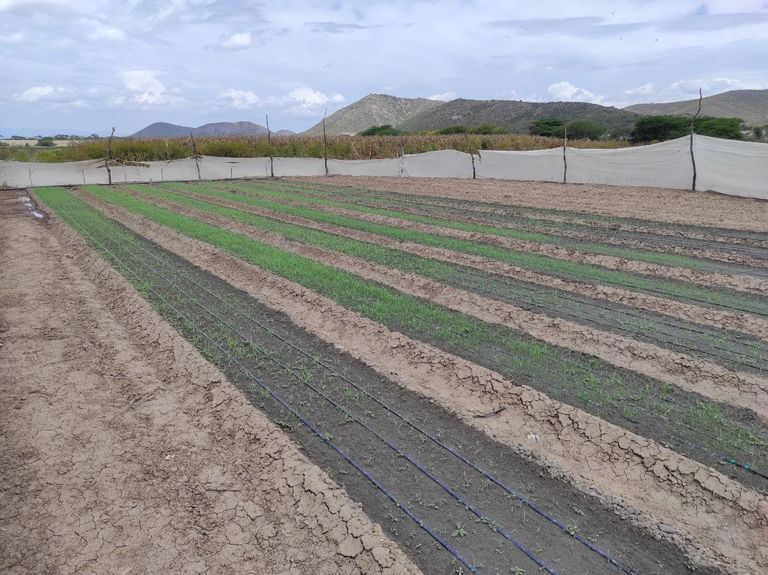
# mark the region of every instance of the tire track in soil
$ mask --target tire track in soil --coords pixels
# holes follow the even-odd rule
[[[600,284],[582,283],[536,272],[479,256],[452,251],[447,249],[397,240],[372,233],[332,225],[245,204],[213,197],[203,194],[178,192],[216,205],[223,206],[275,220],[347,238],[370,243],[445,262],[474,268],[483,271],[590,297],[640,308],[708,326],[735,330],[768,340],[768,320],[744,313],[730,313],[725,311],[667,299],[647,294]]]
[[[3,217],[0,229],[0,318],[0,364],[7,368],[0,418],[4,448],[0,451],[3,473],[0,482],[0,570],[11,575],[26,573],[125,572],[126,568],[148,573],[277,572],[287,568],[325,573],[420,573],[414,565],[328,476],[304,457],[282,431],[245,402],[239,393],[139,297],[134,288],[89,249],[75,233],[56,222],[46,229],[27,216]],[[365,543],[357,554],[343,553],[347,539]],[[362,534],[353,538],[350,526]]]
[[[261,241],[424,299],[482,320],[503,325],[527,333],[545,342],[597,357],[613,365],[696,392],[717,401],[725,402],[754,412],[768,422],[768,381],[763,377],[744,372],[736,372],[699,359],[611,333],[593,329],[582,325],[535,313],[410,274],[318,247],[304,245],[223,217],[184,207],[175,203],[144,195],[141,199],[227,230]],[[77,193],[78,197],[103,209],[104,204],[86,194]]]
[[[746,262],[753,258],[759,267],[766,265],[768,245],[766,234],[741,232],[734,230],[714,230],[710,232],[704,228],[677,226],[663,227],[663,223],[646,221],[644,225],[638,225],[639,220],[625,220],[590,214],[583,216],[574,212],[557,215],[551,211],[538,211],[517,206],[454,199],[437,196],[423,196],[393,192],[389,193],[350,187],[342,187],[331,184],[307,184],[303,182],[270,179],[268,186],[264,181],[250,180],[238,182],[212,182],[219,189],[225,190],[235,185],[240,190],[278,188],[284,190],[295,191],[318,198],[329,197],[348,202],[367,201],[369,207],[375,207],[392,202],[396,205],[414,206],[418,209],[429,210],[425,215],[437,213],[443,208],[458,216],[471,213],[481,216],[477,223],[487,223],[489,216],[494,221],[506,222],[513,227],[524,226],[527,231],[550,230],[553,234],[586,239],[594,237],[610,244],[646,246],[650,249],[672,250],[683,249],[685,253],[696,256],[707,250],[712,250],[714,259]]]
[[[649,530],[656,537],[675,541],[693,556],[700,557],[735,573],[759,573],[768,563],[768,499],[722,475],[718,471],[677,454],[668,449],[575,408],[559,403],[528,387],[515,385],[496,373],[395,332],[347,310],[328,299],[250,265],[225,252],[134,215],[123,214],[116,208],[108,215],[147,238],[252,295],[270,307],[286,313],[293,322],[347,352],[403,386],[434,399],[465,422],[538,462],[542,466],[586,493],[598,495],[622,517]],[[491,417],[478,418],[478,414],[496,413]]]
[[[404,201],[368,201],[364,198],[320,193],[294,188],[269,187],[258,185],[226,182],[215,189],[253,194],[257,197],[266,197],[275,202],[314,208],[320,205],[313,201],[328,199],[354,206],[400,212],[406,215],[424,216],[454,222],[491,226],[551,236],[537,243],[573,250],[582,253],[590,253],[576,245],[568,245],[570,240],[577,242],[589,242],[598,245],[630,248],[649,252],[675,254],[700,260],[698,271],[766,278],[768,274],[768,255],[764,249],[752,248],[753,256],[728,251],[723,245],[719,250],[714,246],[698,244],[691,247],[682,244],[684,239],[667,237],[632,238],[625,234],[617,238],[615,230],[608,233],[595,230],[574,230],[561,227],[553,229],[527,223],[521,218],[502,216],[494,212],[481,212],[474,216],[466,209],[432,205],[414,206]],[[294,199],[274,197],[273,192],[296,194]],[[354,207],[337,206],[341,209],[350,209],[354,211]]]

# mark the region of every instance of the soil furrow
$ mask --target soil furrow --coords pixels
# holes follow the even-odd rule
[[[721,563],[732,572],[757,573],[768,564],[768,501],[710,468],[684,458],[657,444],[548,398],[532,389],[507,382],[497,374],[391,331],[295,284],[266,273],[204,243],[190,239],[138,216],[117,218],[141,234],[264,301],[269,307],[286,312],[291,320],[346,351],[406,387],[424,393],[459,415],[463,420],[541,462],[584,491],[597,490],[628,520],[643,525],[662,538],[674,538],[689,550]],[[476,415],[495,412],[493,417],[476,418]]]

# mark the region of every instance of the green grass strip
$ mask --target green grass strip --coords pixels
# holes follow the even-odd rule
[[[288,223],[204,201],[197,197],[152,188],[148,195],[188,208],[223,217],[306,245],[322,247],[339,253],[369,261],[407,273],[413,273],[436,281],[454,285],[458,280],[458,287],[481,293],[486,289],[493,289],[491,282],[495,283],[497,278],[487,277],[486,283],[480,284],[477,279],[467,281],[464,272],[470,269],[398,250]],[[540,286],[531,293],[528,285],[520,289],[520,283],[510,278],[502,278],[504,292],[514,300],[546,306],[553,310],[572,309],[572,304],[557,297],[556,290]],[[622,321],[623,329],[634,329],[651,338],[662,329],[654,319],[650,318],[643,321]],[[714,331],[701,339],[711,345],[730,347],[728,334]],[[742,359],[757,358],[763,353],[761,345],[756,347]],[[140,189],[147,193],[147,187],[130,185],[130,189]]]
[[[397,210],[371,207],[359,204],[309,196],[302,194],[300,199],[295,193],[287,193],[273,189],[260,188],[257,192],[268,197],[290,201],[345,209],[362,213],[384,216],[402,220],[474,233],[481,233],[537,243],[554,245],[590,254],[610,256],[649,263],[711,272],[713,263],[706,260],[675,254],[575,240],[538,232],[459,221],[441,217],[436,217],[409,213]]]
[[[287,205],[251,196],[209,189],[204,186],[190,184],[168,183],[161,188],[144,185],[131,185],[131,189],[150,194],[158,194],[165,190],[177,190],[202,194],[328,224],[380,235],[397,240],[427,245],[479,256],[547,274],[551,274],[573,280],[614,285],[672,298],[678,298],[768,316],[768,301],[757,296],[750,296],[734,290],[699,286],[694,284],[609,269],[598,266],[566,260],[561,260],[533,253],[513,251],[464,239],[454,238],[359,220],[299,206]]]

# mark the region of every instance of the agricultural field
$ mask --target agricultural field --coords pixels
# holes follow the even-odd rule
[[[13,380],[0,414],[7,443],[0,464],[15,470],[0,488],[0,502],[11,511],[0,522],[0,563],[8,573],[136,565],[139,571],[301,573],[663,574],[768,573],[768,229],[765,202],[685,192],[509,182],[367,178],[317,178],[56,187],[2,192],[0,359]],[[58,496],[52,484],[62,485],[70,519],[49,516]],[[44,430],[29,438],[11,419]]]

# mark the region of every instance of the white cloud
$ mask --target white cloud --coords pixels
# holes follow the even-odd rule
[[[603,96],[598,96],[583,88],[580,88],[566,81],[563,81],[550,85],[547,90],[549,94],[559,101],[575,101],[595,103],[601,103],[605,100]]]
[[[293,104],[290,109],[291,112],[298,115],[310,115],[318,113],[322,108],[331,105],[335,107],[347,101],[342,95],[337,93],[330,96],[324,93],[305,86],[291,90],[285,100],[291,104]]]
[[[71,95],[71,91],[61,87],[46,85],[48,86],[35,86],[15,96],[16,101],[33,103],[42,102],[60,102],[66,99]]]
[[[454,100],[457,98],[457,94],[451,91],[445,91],[447,92],[437,93],[432,95],[427,98],[433,100],[446,102]]]
[[[220,94],[220,98],[228,103],[232,108],[241,109],[245,109],[260,105],[263,101],[252,91],[241,90],[230,88]]]
[[[652,83],[647,83],[640,86],[637,86],[624,91],[623,94],[627,96],[647,96],[655,93],[656,89],[655,85]]]
[[[229,50],[238,50],[247,48],[251,46],[253,42],[252,33],[250,32],[240,32],[238,33],[234,33],[224,38],[218,45],[221,48]]]
[[[130,100],[134,103],[141,107],[150,107],[159,105],[176,103],[183,99],[178,96],[168,93],[165,87],[156,76],[157,72],[149,70],[133,70],[120,72],[118,76],[123,82],[126,90],[130,93]]]
[[[89,39],[96,41],[119,42],[125,40],[126,36],[124,32],[120,29],[103,23],[98,21],[88,21],[85,25],[91,29],[87,34]]]
[[[738,79],[722,77],[714,77],[716,78],[681,80],[673,83],[670,87],[671,90],[689,96],[697,96],[700,88],[705,95],[719,93],[725,91],[743,89],[758,89],[765,88],[765,85],[744,82]]]

